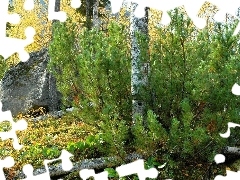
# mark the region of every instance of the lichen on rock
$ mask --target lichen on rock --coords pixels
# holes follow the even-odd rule
[[[59,110],[61,105],[61,95],[59,91],[57,91],[55,78],[51,74],[47,69],[47,65],[50,59],[48,53],[48,48],[44,48],[39,51],[30,53],[30,59],[26,62],[21,62],[16,65],[8,70],[4,75],[0,83],[0,98],[3,104],[3,111],[10,110],[15,117],[19,113],[25,113],[34,106],[38,106],[47,107],[50,112]]]

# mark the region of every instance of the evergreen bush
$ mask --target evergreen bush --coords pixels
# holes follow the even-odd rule
[[[235,25],[227,25],[217,24],[212,32],[207,28],[197,32],[190,20],[176,10],[171,12],[172,22],[167,28],[158,28],[157,35],[150,45],[150,70],[147,85],[142,87],[140,92],[146,104],[146,124],[144,124],[142,116],[137,118],[136,124],[132,127],[131,64],[130,45],[127,27],[116,23],[109,24],[108,30],[104,32],[95,30],[83,30],[79,37],[74,32],[74,26],[68,29],[64,23],[55,25],[54,39],[50,47],[51,62],[49,64],[49,68],[54,74],[57,80],[57,85],[63,96],[63,101],[66,106],[73,106],[79,109],[73,114],[82,121],[95,126],[98,131],[96,138],[98,142],[96,147],[101,155],[118,155],[122,157],[132,151],[136,151],[144,155],[145,159],[153,157],[162,164],[166,162],[167,164],[160,174],[161,178],[186,179],[205,179],[214,163],[214,157],[225,145],[237,146],[237,128],[228,140],[219,137],[219,133],[225,133],[229,121],[239,123],[239,98],[231,93],[232,85],[238,81],[238,72],[240,71],[238,36],[232,36]],[[144,42],[144,36],[139,35],[139,43]],[[212,171],[211,179],[220,172]],[[141,60],[145,60],[148,54],[142,54]],[[140,48],[147,48],[143,43]]]

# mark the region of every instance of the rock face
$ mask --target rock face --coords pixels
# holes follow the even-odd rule
[[[0,83],[0,98],[3,104],[3,111],[11,110],[13,116],[15,116],[19,113],[26,113],[30,108],[44,107],[50,112],[59,110],[61,105],[61,94],[57,91],[55,78],[47,71],[47,65],[49,60],[48,49],[43,49],[37,52],[30,53],[30,59],[26,62],[21,62],[14,67],[9,69],[5,74],[3,78]]]

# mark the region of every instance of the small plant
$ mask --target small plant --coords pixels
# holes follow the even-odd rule
[[[119,177],[117,171],[115,169],[111,168],[106,168],[103,170],[108,172],[108,176],[110,179],[114,178],[118,178]]]

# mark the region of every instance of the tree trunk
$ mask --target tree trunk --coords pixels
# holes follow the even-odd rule
[[[86,26],[90,31],[91,27],[91,0],[86,0]]]
[[[60,11],[60,0],[55,0],[55,6],[54,11],[56,12]],[[53,25],[57,20],[54,19],[52,22]]]
[[[135,124],[135,122],[136,116],[140,116],[144,117],[145,104],[143,101],[144,98],[140,96],[139,91],[139,86],[141,86],[147,83],[147,77],[148,71],[147,66],[148,68],[148,63],[144,64],[140,64],[140,51],[139,46],[137,41],[136,32],[140,32],[146,35],[148,35],[148,9],[146,9],[146,12],[145,17],[141,18],[136,18],[134,14],[134,10],[136,9],[137,5],[132,3],[131,5],[130,26],[131,49],[132,65],[131,86],[132,98],[132,112],[133,124]],[[148,49],[144,49],[144,51],[148,51]],[[148,59],[144,60],[148,62]]]
[[[57,92],[53,90],[56,88],[56,80],[51,73],[49,73],[48,82],[49,97],[51,101],[52,107],[53,108],[49,110],[52,111],[59,109],[55,103],[53,102],[56,102],[58,97]],[[55,12],[59,12],[60,10],[60,0],[55,0],[55,6],[54,10]],[[54,33],[53,30],[54,24],[58,21],[54,19],[52,22],[52,39],[53,41],[53,37]]]
[[[94,27],[98,29],[99,29],[99,18],[98,14],[99,0],[95,0],[93,6],[93,27]]]

